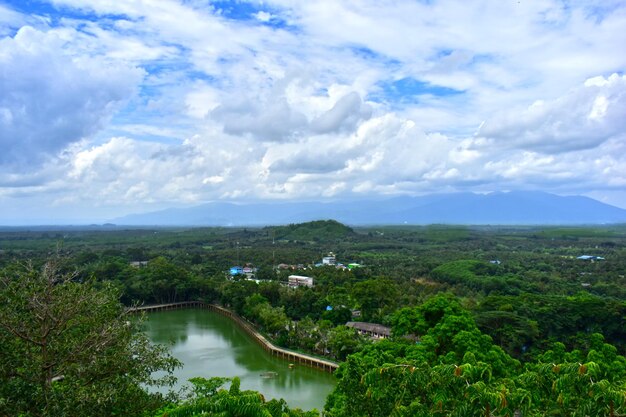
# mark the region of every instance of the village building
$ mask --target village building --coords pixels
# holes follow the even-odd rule
[[[283,263],[276,265],[276,269],[281,270],[303,270],[308,268],[303,264],[292,265]]]
[[[390,337],[391,333],[391,328],[378,324],[374,323],[360,322],[348,322],[345,326],[356,329],[360,334],[369,336],[374,339],[382,339]]]
[[[244,273],[243,270],[244,269],[240,266],[234,266],[232,267],[231,267],[229,272],[231,276],[236,276]]]
[[[322,265],[335,265],[336,263],[336,258],[334,254],[335,253],[329,252],[330,253],[326,256],[322,258]]]
[[[234,266],[230,268],[229,273],[232,276],[245,275],[247,279],[248,278],[253,278],[256,272],[257,272],[257,268],[253,266],[254,265],[250,263],[246,263],[243,267],[239,266]]]
[[[605,258],[600,256],[584,255],[580,255],[582,256],[579,256],[575,259],[582,260],[589,260],[589,261],[593,262],[597,260],[605,260]]]
[[[301,287],[313,287],[313,279],[314,278],[310,277],[295,275],[290,275],[288,278],[288,286],[292,288]]]

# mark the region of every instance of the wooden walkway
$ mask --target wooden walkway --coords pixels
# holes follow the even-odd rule
[[[296,352],[276,346],[259,333],[248,323],[235,313],[229,310],[219,306],[198,301],[189,301],[187,302],[182,302],[138,307],[129,309],[129,312],[154,312],[190,308],[200,308],[219,313],[233,320],[270,354],[280,357],[291,362],[303,364],[313,367],[316,367],[328,372],[334,372],[339,366],[337,363],[312,356]]]

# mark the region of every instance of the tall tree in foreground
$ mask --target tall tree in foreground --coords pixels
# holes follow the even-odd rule
[[[47,262],[40,270],[29,266],[15,266],[0,273],[0,415],[46,416],[83,415],[141,415],[144,411],[161,406],[161,395],[147,393],[143,387],[172,384],[171,371],[180,363],[168,354],[166,347],[152,345],[146,336],[137,330],[140,320],[128,317],[126,310],[119,302],[119,294],[111,287],[96,288],[92,282],[76,282],[74,274],[62,272],[54,260]],[[154,378],[153,371],[167,371],[164,377]]]

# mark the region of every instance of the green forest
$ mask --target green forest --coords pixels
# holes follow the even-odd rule
[[[0,231],[0,416],[318,416],[340,417],[371,416],[624,416],[626,407],[626,225],[600,227],[390,226],[352,228],[330,220],[263,228],[119,228],[112,225],[75,228],[5,228]],[[259,392],[240,390],[238,378],[194,378],[187,393],[158,394],[145,387],[171,385],[171,371],[181,364],[162,346],[152,345],[141,332],[141,319],[129,319],[126,307],[192,300],[221,305],[246,318],[277,345],[340,362],[335,390],[328,396],[324,410],[294,410],[281,400],[266,400]],[[391,338],[373,341],[345,325],[349,320],[376,323],[391,327]],[[313,277],[314,286],[291,288],[286,285],[291,274]],[[232,266],[248,267],[254,272],[230,276]],[[338,265],[322,265],[322,258],[333,252]]]

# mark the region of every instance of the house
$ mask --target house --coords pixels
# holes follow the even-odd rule
[[[335,265],[336,263],[336,259],[335,255],[331,252],[328,252],[330,253],[326,256],[322,258],[322,264],[325,265]]]
[[[133,261],[129,263],[131,267],[139,268],[148,266],[148,261]]]
[[[310,277],[295,275],[290,275],[288,278],[288,286],[292,288],[301,287],[313,287],[313,279],[314,278]]]
[[[579,256],[575,259],[584,260],[588,260],[592,262],[596,261],[597,260],[605,260],[605,258],[604,257],[588,255],[583,255]]]
[[[360,322],[348,322],[345,326],[356,329],[360,334],[369,336],[374,339],[381,339],[390,337],[391,333],[391,328],[378,324],[374,323]]]
[[[279,264],[278,264],[276,268],[280,270],[303,270],[308,268],[303,264],[291,265],[283,263]]]
[[[230,275],[233,276],[243,274],[243,268],[240,266],[234,266],[230,268]]]

